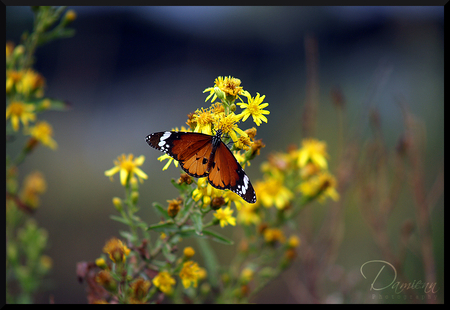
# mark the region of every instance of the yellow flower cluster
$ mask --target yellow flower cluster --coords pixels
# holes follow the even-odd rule
[[[331,198],[334,200],[339,200],[339,195],[336,190],[336,179],[326,170],[328,169],[326,143],[315,139],[304,139],[299,149],[291,148],[287,153],[275,153],[270,155],[267,162],[262,164],[262,169],[264,173],[264,181],[256,182],[255,187],[260,194],[261,203],[266,207],[270,207],[274,205],[280,210],[289,206],[295,196],[295,192],[300,192],[307,200],[316,199],[322,202],[327,198]]]
[[[13,131],[17,133],[22,123],[25,135],[31,135],[28,145],[33,147],[39,142],[52,149],[57,149],[57,144],[53,139],[53,130],[50,124],[44,121],[39,122],[33,127],[28,127],[30,122],[36,122],[36,112],[48,109],[51,104],[49,99],[44,99],[40,104],[36,104],[36,99],[44,97],[45,79],[42,75],[30,68],[16,69],[12,69],[16,60],[24,55],[25,49],[23,45],[14,46],[13,42],[6,42],[6,62],[7,66],[6,75],[6,93],[7,97],[6,120],[10,120]],[[30,146],[28,151],[32,150]]]
[[[238,125],[240,121],[246,121],[251,115],[255,125],[260,126],[262,122],[267,122],[266,115],[271,113],[263,108],[268,107],[268,103],[263,103],[265,96],[261,96],[259,93],[253,98],[248,91],[244,90],[239,79],[230,76],[226,77],[219,76],[215,81],[215,86],[204,89],[204,93],[210,92],[205,101],[211,99],[212,105],[207,108],[201,108],[188,115],[188,119],[186,123],[189,127],[187,128],[181,127],[180,131],[197,132],[212,135],[218,130],[221,129],[226,143],[231,142],[233,143],[232,151],[238,161],[244,168],[246,164],[250,165],[250,161],[254,156],[259,155],[259,150],[265,145],[259,140],[255,140],[256,132],[256,128],[253,127],[243,131]],[[213,188],[206,180],[202,178],[198,180],[198,188],[193,192],[192,196],[195,201],[201,200],[205,206],[215,203],[217,208],[224,204],[230,204],[232,200],[238,208],[244,202],[238,195]],[[168,155],[164,154],[157,159],[161,161],[168,160],[162,170],[166,170],[173,161],[176,167],[178,167],[178,162]],[[226,220],[221,220],[221,226],[233,223],[233,217],[229,216],[230,221]],[[236,113],[236,100],[240,100],[237,104],[243,111],[238,114]],[[216,217],[224,218],[224,214],[216,213]],[[240,154],[240,150],[245,150],[244,154]],[[220,102],[213,102],[219,97]],[[243,98],[248,99],[245,103]],[[221,201],[217,198],[223,198]]]

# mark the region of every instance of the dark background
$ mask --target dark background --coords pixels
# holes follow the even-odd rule
[[[76,281],[75,266],[78,261],[94,261],[101,253],[105,241],[119,232],[124,226],[109,219],[109,214],[117,214],[111,203],[112,196],[124,196],[118,174],[111,183],[103,172],[113,166],[113,160],[121,154],[145,155],[146,160],[142,168],[150,177],[140,187],[140,216],[150,224],[158,221],[151,209],[151,201],[164,202],[177,196],[177,192],[168,182],[180,173],[173,167],[162,173],[163,164],[155,159],[162,154],[148,147],[143,138],[150,133],[185,125],[186,115],[201,107],[206,107],[204,89],[211,86],[217,76],[233,76],[241,79],[243,87],[253,95],[257,92],[266,95],[269,122],[258,127],[258,135],[267,146],[246,171],[253,181],[260,177],[259,165],[270,152],[285,150],[288,145],[301,141],[300,123],[306,88],[305,35],[317,38],[319,53],[320,104],[316,137],[328,143],[332,172],[336,143],[336,109],[331,105],[330,90],[337,84],[345,94],[349,129],[365,115],[363,103],[377,70],[386,70],[390,73],[373,98],[374,106],[378,109],[387,144],[392,148],[403,130],[401,113],[394,99],[400,95],[406,100],[412,113],[421,119],[426,127],[426,184],[430,185],[443,161],[444,97],[444,7],[147,7],[92,7],[69,7],[77,12],[77,20],[70,26],[77,30],[74,37],[53,42],[37,49],[35,69],[45,76],[47,83],[46,96],[70,101],[72,109],[66,112],[47,112],[37,117],[52,123],[58,147],[56,152],[42,146],[30,156],[21,169],[21,178],[36,169],[44,173],[48,187],[36,216],[39,224],[48,230],[50,241],[49,255],[53,260],[51,289],[37,298],[39,302],[48,302],[50,293],[56,303],[86,303],[85,287]],[[346,209],[346,233],[338,261],[345,269],[358,268],[366,261],[381,257],[357,208]],[[6,39],[18,43],[23,30],[32,30],[33,15],[29,7],[8,7],[6,11]],[[443,198],[432,212],[435,253],[443,301]],[[280,278],[262,292],[253,302],[298,302]],[[222,264],[227,266],[234,252],[221,245],[216,247]],[[404,205],[397,217],[413,216],[412,206]],[[420,260],[416,258],[410,266],[422,278]],[[220,231],[232,237],[236,229],[229,226]],[[20,139],[7,150],[13,152],[23,144]],[[370,295],[367,284],[361,288],[362,294]],[[248,120],[243,129],[253,125]],[[367,129],[361,135],[370,135]]]

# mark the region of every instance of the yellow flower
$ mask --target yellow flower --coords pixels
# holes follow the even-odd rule
[[[306,181],[301,183],[299,186],[300,191],[302,192],[304,196],[312,198],[317,197],[320,202],[324,201],[326,197],[329,197],[336,201],[339,199],[339,195],[336,189],[336,181],[334,177],[330,174],[326,172],[324,172],[310,178]]]
[[[232,138],[233,142],[237,142],[238,138],[236,134],[237,133],[241,136],[248,137],[247,133],[242,130],[238,127],[236,123],[239,121],[240,117],[239,115],[235,115],[234,113],[231,113],[225,117],[219,118],[215,120],[215,128],[221,129],[223,134],[227,134]]]
[[[95,264],[102,269],[106,269],[108,267],[105,260],[102,258],[98,258],[95,260]]]
[[[152,281],[155,286],[161,291],[166,294],[170,294],[172,292],[173,286],[176,282],[174,278],[172,278],[170,274],[166,271],[163,271],[158,273],[158,275],[154,277]]]
[[[130,252],[130,250],[127,246],[122,243],[122,241],[114,237],[109,240],[108,240],[103,249],[103,252],[109,254],[111,260],[116,263],[121,262],[125,262],[126,260],[126,256],[128,256]]]
[[[23,72],[14,70],[7,70],[6,73],[6,93],[8,93],[12,91],[13,87],[21,81],[23,74]]]
[[[302,142],[302,147],[298,154],[298,166],[301,168],[305,166],[309,161],[323,169],[327,169],[327,163],[326,159],[328,155],[326,151],[326,143],[319,141],[315,139],[304,139]]]
[[[162,162],[164,160],[168,159],[168,161],[162,169],[163,171],[168,169],[168,168],[173,161],[176,168],[177,166],[178,168],[178,161],[173,159],[172,157],[166,154],[163,155],[157,158],[158,160]]]
[[[169,204],[167,210],[168,215],[173,218],[177,215],[182,205],[182,201],[183,202],[181,198],[176,198],[178,199],[168,200],[167,201]]]
[[[240,280],[245,284],[249,283],[253,278],[254,274],[254,271],[251,269],[247,267],[248,268],[245,268],[241,271]]]
[[[231,224],[229,225],[235,226],[236,224],[236,218],[232,217],[231,215],[234,211],[235,210],[231,210],[230,207],[227,207],[223,209],[218,209],[214,214],[215,217],[220,221],[220,225],[222,228],[226,225]]]
[[[9,41],[7,41],[6,44],[6,58],[9,58],[12,54],[14,50],[15,47],[13,42]]]
[[[227,96],[231,96],[235,97],[238,95],[243,93],[243,87],[240,86],[241,82],[240,79],[229,76],[224,78],[220,76],[219,77],[215,79],[215,83],[218,88],[224,92]]]
[[[28,70],[24,72],[21,82],[16,85],[16,88],[18,92],[22,93],[26,96],[29,96],[32,92],[36,91],[36,97],[42,97],[44,93],[43,92],[43,88],[45,84],[45,80],[40,74],[36,72],[31,69],[28,69]]]
[[[75,11],[73,10],[68,10],[65,15],[64,19],[68,22],[72,22],[76,19],[77,15]]]
[[[251,115],[256,125],[260,126],[261,122],[263,121],[267,123],[267,119],[264,114],[268,115],[271,112],[263,109],[268,106],[268,103],[262,103],[265,97],[264,94],[261,98],[259,92],[255,98],[252,98],[250,94],[246,91],[245,95],[248,99],[248,105],[243,102],[237,103],[241,108],[246,109],[241,113],[242,117],[242,121],[246,121],[249,116]]]
[[[57,148],[57,144],[53,138],[52,139],[53,134],[53,130],[52,126],[48,123],[44,121],[37,122],[35,126],[25,130],[25,134],[30,134],[31,136],[35,138],[43,144],[49,147],[54,150]]]
[[[289,189],[283,185],[282,180],[279,178],[270,177],[272,178],[266,178],[263,182],[260,181],[255,184],[255,191],[258,192],[261,203],[266,207],[270,207],[275,204],[278,209],[284,209],[290,202],[293,197],[293,193]]]
[[[186,247],[185,249],[184,247],[183,255],[187,258],[189,259],[190,258],[195,255],[195,250],[191,247]]]
[[[193,191],[192,196],[193,200],[198,202],[201,198],[204,206],[206,206],[210,205],[212,200],[215,198],[221,197],[224,193],[224,191],[213,187],[208,183],[207,178],[199,178],[197,184],[197,188]]]
[[[36,117],[34,113],[35,107],[31,104],[26,104],[21,102],[13,101],[8,106],[6,109],[6,121],[10,118],[14,131],[17,131],[19,128],[19,119],[26,128],[29,121],[35,121]]]
[[[186,261],[183,265],[182,269],[179,275],[182,280],[183,285],[186,289],[189,288],[192,283],[194,287],[197,287],[199,277],[200,277],[201,273],[200,268],[196,262],[190,261]]]
[[[37,208],[39,203],[39,196],[45,192],[47,188],[47,184],[43,176],[39,171],[35,171],[30,174],[25,178],[23,188],[21,192],[21,198],[25,203],[33,208]]]
[[[211,129],[214,118],[210,110],[205,110],[203,107],[199,110],[197,109],[192,117],[192,122],[196,124],[196,126],[193,132],[197,132],[206,134],[210,135],[212,134]]]
[[[105,170],[105,175],[110,177],[112,181],[112,176],[118,172],[120,172],[120,180],[122,185],[125,186],[130,177],[136,174],[141,182],[143,182],[142,178],[143,179],[147,179],[149,177],[137,166],[141,166],[145,160],[145,157],[142,155],[133,160],[134,155],[129,153],[128,157],[124,154],[120,155],[117,160],[114,160],[115,167],[106,171]]]
[[[246,136],[240,136],[237,140],[235,144],[234,144],[237,149],[249,150],[250,148],[251,143],[252,143],[249,136],[248,135]]]
[[[300,240],[297,236],[293,235],[291,235],[288,240],[288,244],[289,248],[295,248],[299,246],[300,244]]]

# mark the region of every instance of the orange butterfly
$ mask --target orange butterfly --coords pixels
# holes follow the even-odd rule
[[[182,169],[188,174],[194,177],[208,177],[209,184],[218,189],[228,189],[234,192],[250,203],[256,203],[256,195],[252,185],[248,177],[232,153],[225,144],[221,140],[222,131],[218,130],[215,136],[200,133],[167,131],[153,133],[147,136],[145,140],[150,146],[163,152],[172,157],[180,163]]]

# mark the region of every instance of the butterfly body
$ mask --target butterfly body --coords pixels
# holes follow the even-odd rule
[[[221,140],[222,131],[218,130],[215,136],[200,133],[168,131],[152,133],[146,137],[146,141],[150,146],[167,154],[179,162],[183,170],[188,174],[194,177],[207,177],[210,184],[214,187],[220,189],[229,189],[236,193],[249,203],[256,203],[256,196],[253,187],[248,177],[232,153],[225,144]]]

